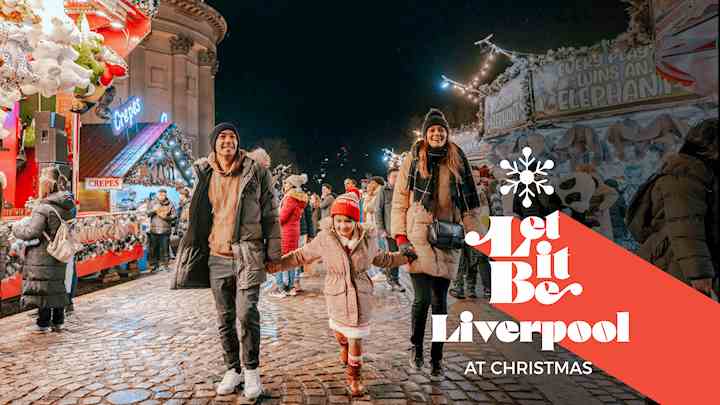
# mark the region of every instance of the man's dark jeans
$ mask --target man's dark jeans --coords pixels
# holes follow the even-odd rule
[[[224,355],[225,363],[228,369],[235,369],[239,373],[243,367],[250,370],[258,368],[260,351],[260,314],[257,307],[259,299],[260,287],[258,286],[247,289],[238,289],[233,264],[234,259],[215,256],[210,256],[208,264],[210,271],[210,282],[218,316],[219,329]],[[240,328],[239,334],[236,327]]]
[[[397,267],[390,268],[384,269],[385,274],[388,281],[396,284],[399,283],[399,268]],[[386,240],[389,252],[398,252],[398,246],[394,238],[387,237]]]
[[[414,289],[414,298],[412,309],[411,343],[415,346],[418,351],[422,350],[428,311],[431,305],[433,315],[447,315],[447,295],[450,284],[450,280],[444,278],[431,276],[426,274],[410,274]],[[431,362],[440,362],[443,357],[443,342],[433,342],[431,346]]]
[[[152,267],[156,267],[160,265],[165,265],[169,260],[169,244],[170,234],[158,234],[148,233],[149,248],[149,263]]]

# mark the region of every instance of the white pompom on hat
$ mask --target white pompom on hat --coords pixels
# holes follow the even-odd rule
[[[307,174],[302,174],[300,175],[292,175],[288,177],[285,181],[286,182],[292,186],[293,188],[300,189],[303,185],[307,183],[308,179],[308,178]]]

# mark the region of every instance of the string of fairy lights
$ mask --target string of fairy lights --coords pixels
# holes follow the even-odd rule
[[[483,81],[487,78],[490,73],[494,63],[500,59],[499,56],[504,56],[508,58],[513,62],[518,58],[532,58],[540,55],[535,54],[508,50],[499,46],[491,41],[495,34],[490,34],[485,38],[474,43],[474,45],[482,47],[488,55],[485,59],[478,74],[467,84],[452,79],[443,74],[441,88],[449,88],[451,87],[474,103],[478,103],[483,98],[489,94],[482,89]]]
[[[394,152],[394,149],[382,148],[383,155],[383,159],[386,163],[388,168],[395,167],[399,167],[401,165],[403,156],[402,154],[398,154]]]

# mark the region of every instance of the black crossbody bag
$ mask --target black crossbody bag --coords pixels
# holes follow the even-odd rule
[[[465,230],[462,224],[436,219],[434,219],[432,223],[428,225],[428,241],[431,246],[440,249],[447,250],[463,248],[464,244]]]
[[[443,249],[461,249],[464,245],[464,238],[465,232],[462,224],[457,224],[452,222],[435,219],[432,223],[428,225],[428,241],[432,247]]]

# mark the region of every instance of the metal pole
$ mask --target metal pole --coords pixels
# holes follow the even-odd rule
[[[73,192],[76,200],[79,202],[79,179],[80,157],[80,133],[81,123],[79,114],[75,113],[72,113],[72,132],[73,140],[72,144],[73,150]]]

